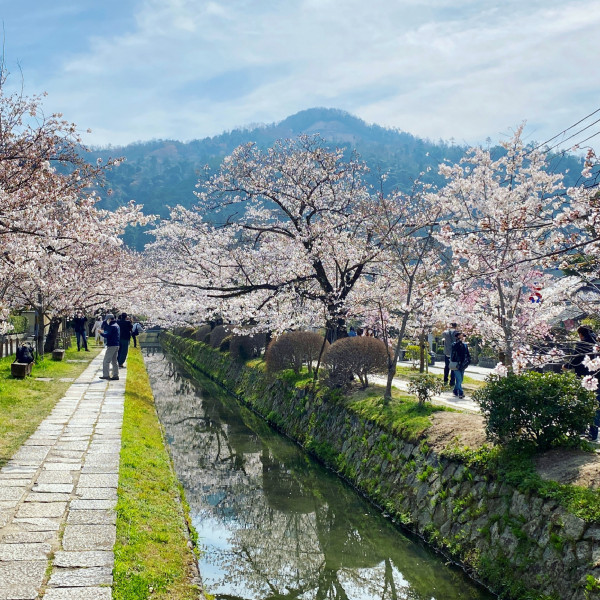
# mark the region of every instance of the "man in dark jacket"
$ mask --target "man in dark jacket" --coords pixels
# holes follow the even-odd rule
[[[101,334],[104,338],[106,342],[106,349],[103,361],[103,374],[100,379],[106,379],[119,380],[119,375],[118,354],[119,350],[120,334],[119,326],[115,320],[114,315],[110,313],[106,315],[106,324],[101,331]],[[110,375],[110,365],[112,365],[112,378]]]
[[[77,312],[73,320],[74,328],[76,336],[77,342],[77,348],[79,352],[83,346],[85,351],[88,351],[86,329],[87,319],[81,312]]]
[[[444,372],[444,385],[448,384],[449,375],[450,377],[449,383],[451,387],[454,387],[455,382],[454,371],[449,369],[449,365],[451,358],[452,346],[455,341],[455,336],[457,324],[452,321],[449,328],[443,332],[442,336],[444,344],[444,357],[445,361]]]
[[[127,313],[123,312],[117,322],[120,329],[120,345],[118,355],[118,364],[120,368],[124,368],[132,333],[133,325],[130,319],[128,318]]]
[[[465,370],[472,360],[468,349],[466,345],[463,341],[463,335],[459,332],[455,332],[455,340],[456,340],[452,346],[451,357],[452,362],[456,363],[456,369],[454,370],[455,382],[453,393],[460,398],[464,398],[464,392],[462,388],[462,384]]]

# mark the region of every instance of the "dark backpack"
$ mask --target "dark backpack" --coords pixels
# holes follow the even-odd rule
[[[33,350],[30,344],[22,344],[17,348],[16,355],[16,362],[28,364],[34,362]]]

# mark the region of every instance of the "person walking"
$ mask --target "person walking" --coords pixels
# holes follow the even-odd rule
[[[132,322],[128,317],[127,313],[123,312],[117,322],[120,329],[120,345],[118,355],[118,364],[120,368],[125,368],[124,364],[127,357],[133,326]]]
[[[443,332],[442,336],[444,345],[444,385],[449,385],[454,388],[455,382],[455,378],[454,371],[450,369],[449,364],[451,359],[452,347],[455,341],[455,336],[457,324],[453,322],[447,330]]]
[[[455,363],[455,369],[453,370],[455,377],[455,381],[453,394],[461,399],[464,398],[464,393],[462,385],[465,370],[471,362],[471,356],[466,344],[463,341],[463,334],[457,331],[453,334],[456,340],[452,346],[451,355],[451,362]]]
[[[118,354],[120,345],[120,329],[112,313],[106,315],[105,324],[100,332],[106,341],[106,348],[103,363],[103,375],[99,378],[103,379],[118,380],[119,374]],[[112,366],[112,377],[110,373],[110,366]]]
[[[134,347],[137,347],[137,338],[139,334],[143,332],[143,327],[136,317],[134,321],[132,332],[132,336],[134,345]]]
[[[93,326],[92,331],[95,337],[95,344],[96,346],[100,345],[102,338],[100,331],[102,328],[103,321],[102,316],[98,314],[95,321]]]
[[[564,368],[573,369],[576,375],[580,377],[584,377],[592,374],[584,364],[585,357],[596,358],[595,348],[597,341],[596,337],[590,327],[583,325],[576,330],[579,336],[579,342],[576,343],[574,352],[570,359],[564,366]],[[598,405],[593,422],[589,427],[589,431],[586,437],[591,441],[598,442],[598,435],[600,424],[600,384],[596,392],[596,397]],[[598,373],[595,377],[599,378]]]
[[[89,351],[87,344],[87,323],[88,319],[84,316],[82,312],[77,311],[73,320],[74,328],[76,336],[77,344],[77,349],[79,352],[83,346],[84,351]]]

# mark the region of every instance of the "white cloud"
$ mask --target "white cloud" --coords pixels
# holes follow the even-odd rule
[[[549,137],[598,107],[599,83],[594,76],[599,45],[600,6],[578,1],[538,0],[497,2],[466,0],[456,2],[404,0],[392,4],[387,0],[306,0],[285,3],[272,0],[143,0],[137,4],[135,16],[123,14],[131,25],[115,33],[90,34],[85,50],[65,57],[69,39],[65,31],[64,46],[56,46],[53,77],[44,82],[38,72],[34,79],[50,92],[49,104],[83,126],[95,130],[90,142],[119,144],[134,140],[167,137],[183,139],[212,135],[245,123],[277,120],[305,107],[325,105],[346,109],[369,121],[400,128],[422,136],[475,142],[500,133],[526,119],[533,123],[535,138]],[[65,22],[72,27],[76,16]]]

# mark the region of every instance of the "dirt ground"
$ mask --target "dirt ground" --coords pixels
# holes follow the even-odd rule
[[[567,484],[571,484],[595,489],[600,488],[600,454],[568,449],[554,449],[538,456],[536,462],[538,472],[542,478]],[[433,415],[433,425],[428,432],[429,445],[435,450],[440,451],[448,445],[456,442],[461,446],[467,446],[473,448],[480,446],[486,442],[482,415],[466,413],[440,412]]]

